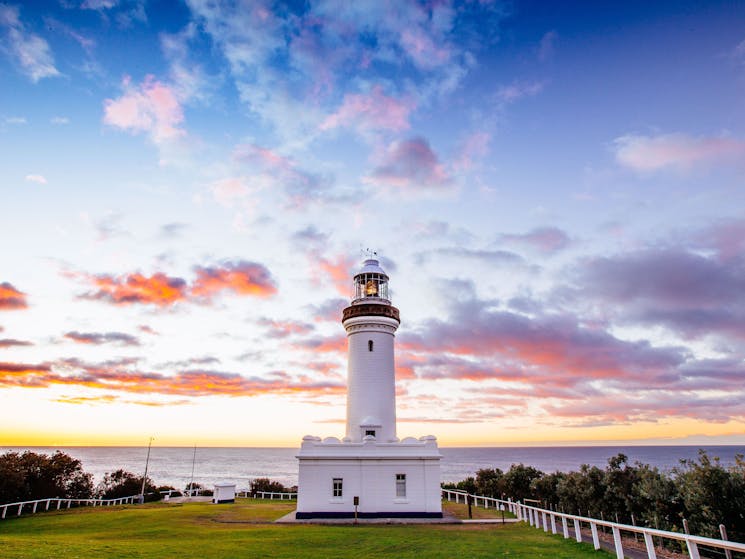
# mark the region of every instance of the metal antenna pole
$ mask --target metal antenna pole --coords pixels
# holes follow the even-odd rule
[[[196,457],[196,443],[194,446],[193,460],[192,465],[191,480],[189,486],[189,497],[193,496],[194,482],[195,459]]]
[[[151,447],[154,437],[151,436],[149,440],[148,449],[146,460],[145,472],[143,478],[141,489],[140,500],[141,503],[144,503],[144,493],[147,476],[149,461]]]

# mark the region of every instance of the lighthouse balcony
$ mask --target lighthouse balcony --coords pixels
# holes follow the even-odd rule
[[[367,302],[355,304],[355,303],[344,309],[343,314],[342,322],[352,318],[364,316],[380,316],[393,319],[400,323],[400,319],[399,310],[388,302],[382,302],[380,303],[369,303]]]

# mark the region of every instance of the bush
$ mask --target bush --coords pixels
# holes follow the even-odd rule
[[[93,491],[92,475],[84,472],[80,461],[59,451],[50,456],[27,451],[21,454],[14,452],[8,452],[0,456],[0,503],[34,500],[48,498],[91,498]]]
[[[270,480],[269,478],[256,478],[250,482],[250,494],[255,495],[259,492],[269,492],[284,493],[290,491],[284,485],[279,482]]]
[[[106,473],[101,483],[97,486],[96,493],[101,499],[114,499],[136,495],[140,495],[142,488],[142,482],[143,478],[130,472],[120,469],[110,473]],[[145,495],[145,501],[155,501],[161,499],[162,495],[158,491],[149,476],[146,480],[144,491]]]

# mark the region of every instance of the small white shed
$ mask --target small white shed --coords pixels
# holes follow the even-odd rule
[[[213,503],[217,504],[226,503],[235,503],[236,488],[236,484],[232,483],[224,482],[222,483],[216,483],[214,486],[213,499]]]

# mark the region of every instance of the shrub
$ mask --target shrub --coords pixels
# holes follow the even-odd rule
[[[27,451],[23,453],[11,452],[0,455],[0,502],[8,502],[32,500],[48,498],[91,498],[93,491],[92,475],[84,472],[80,461],[59,451],[50,456]]]

